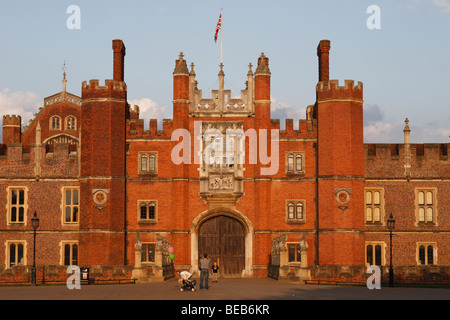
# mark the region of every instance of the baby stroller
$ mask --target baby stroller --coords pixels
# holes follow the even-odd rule
[[[179,273],[181,277],[178,281],[181,286],[180,287],[180,291],[188,290],[195,291],[196,289],[195,290],[196,281],[194,280],[190,280],[190,279],[193,275],[193,274],[187,271],[183,271]]]

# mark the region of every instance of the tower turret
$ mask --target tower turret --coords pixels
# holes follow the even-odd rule
[[[17,115],[4,115],[3,118],[3,144],[8,144],[21,143],[21,116]]]
[[[174,128],[187,128],[188,122],[189,109],[190,99],[189,93],[190,89],[190,75],[183,52],[181,52],[178,59],[175,63],[175,68],[173,74],[173,122]]]
[[[269,58],[265,56],[264,52],[262,52],[258,60],[258,65],[254,74],[255,78],[254,82],[255,88],[255,112],[256,126],[264,128],[270,128],[270,116],[271,94],[271,73],[269,67]]]
[[[364,265],[364,161],[363,140],[363,86],[360,81],[356,86],[352,80],[346,80],[344,86],[339,86],[338,80],[329,80],[328,69],[328,55],[331,43],[327,40],[322,40],[318,46],[319,66],[319,82],[316,88],[316,100],[318,128],[317,140],[318,190],[317,198],[318,210],[318,219],[317,223],[319,256],[315,258],[317,264],[332,265]]]
[[[82,85],[82,97],[83,101],[82,110],[80,197],[80,209],[83,213],[80,217],[80,263],[86,265],[121,265],[126,264],[124,251],[126,196],[126,166],[125,161],[126,137],[125,132],[127,111],[129,107],[127,101],[127,88],[123,78],[123,58],[125,54],[125,47],[120,39],[113,40],[114,57],[114,80],[106,80],[104,86],[99,86],[99,80],[84,81]],[[92,246],[93,242],[99,246]]]

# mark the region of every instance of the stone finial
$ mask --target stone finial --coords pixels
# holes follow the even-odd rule
[[[404,132],[406,131],[410,132],[411,131],[409,127],[409,120],[407,117],[405,120],[405,125]]]
[[[265,56],[264,52],[262,52],[258,60],[258,66],[255,72],[255,75],[271,75],[271,73],[269,67],[269,61],[268,57]]]
[[[251,62],[249,64],[249,70],[247,75],[249,76],[253,76],[252,66],[253,68],[253,66]]]
[[[190,76],[195,76],[196,74],[194,70],[195,65],[194,64],[192,61],[191,66]]]
[[[176,66],[173,73],[175,75],[189,75],[189,71],[185,61],[183,52],[180,52],[178,61],[177,59],[176,62]]]
[[[64,60],[63,69],[62,67],[63,73],[63,81],[62,79],[63,86],[63,90],[61,91],[66,92],[66,82],[67,84],[66,75],[66,63]]]

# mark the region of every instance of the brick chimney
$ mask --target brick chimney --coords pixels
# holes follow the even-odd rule
[[[116,81],[124,81],[124,58],[126,54],[126,49],[124,44],[122,40],[116,39],[113,42],[112,47],[114,52],[113,71],[113,80]]]
[[[328,83],[329,79],[329,61],[330,41],[325,39],[321,40],[319,44],[317,49],[317,53],[319,60],[319,82],[323,81]]]

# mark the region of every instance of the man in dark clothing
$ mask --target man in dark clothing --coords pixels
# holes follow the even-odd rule
[[[200,259],[200,288],[201,290],[204,289],[208,290],[209,288],[208,283],[209,277],[210,259],[207,258],[207,254],[205,253],[203,257],[203,258]]]

